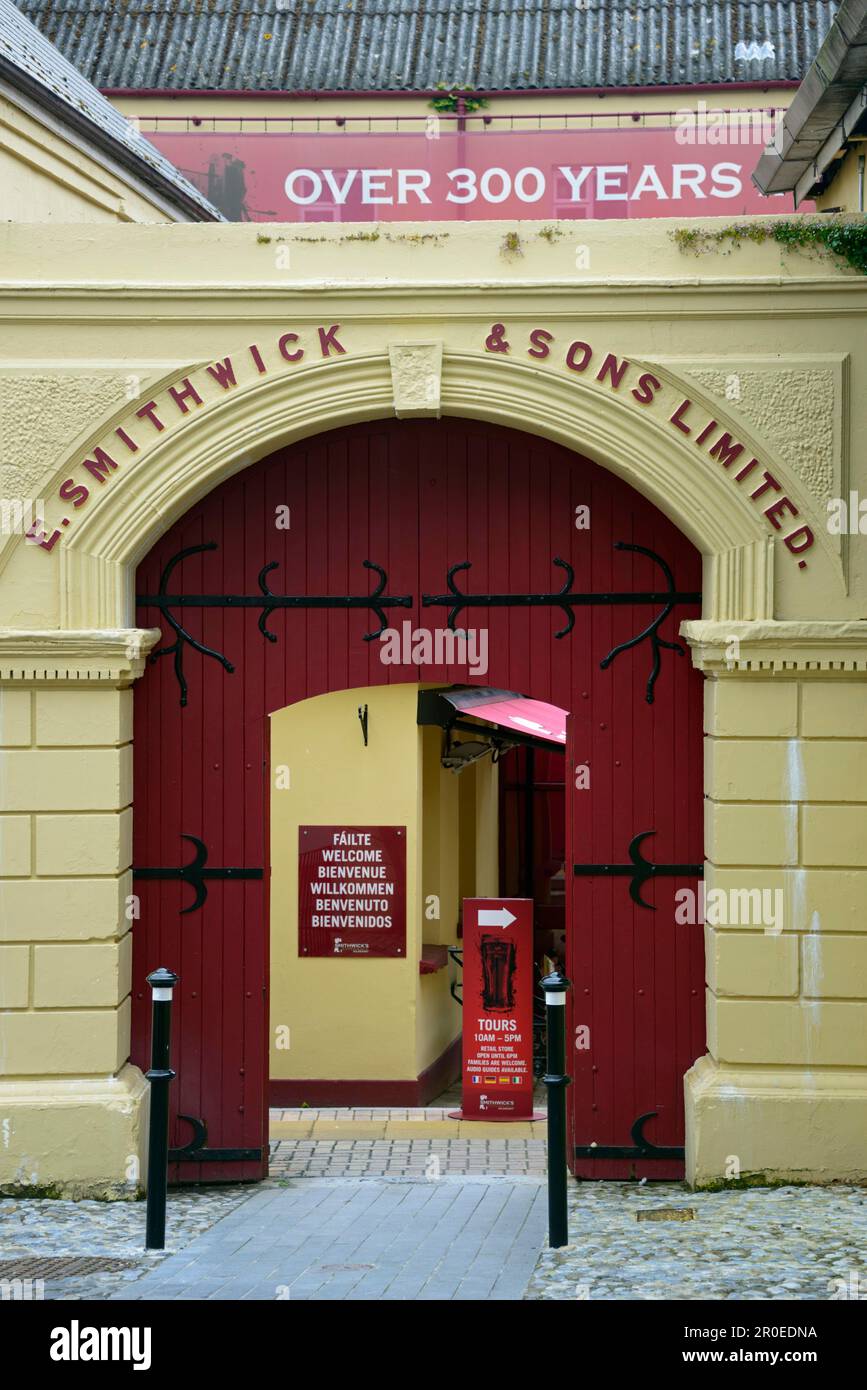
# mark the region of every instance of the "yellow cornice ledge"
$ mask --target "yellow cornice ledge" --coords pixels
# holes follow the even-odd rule
[[[700,670],[715,674],[752,672],[773,674],[787,672],[821,675],[867,672],[867,621],[784,621],[762,620],[753,622],[697,621],[683,622],[679,631],[691,647],[693,664]]]
[[[34,630],[0,628],[0,682],[4,683],[129,684],[143,674],[147,655],[161,635],[159,629],[126,628],[63,630]]]

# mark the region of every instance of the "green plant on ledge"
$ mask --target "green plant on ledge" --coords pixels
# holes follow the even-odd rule
[[[867,218],[862,216],[827,218],[775,218],[771,221],[735,223],[716,231],[700,228],[678,228],[671,234],[681,251],[701,254],[726,245],[737,248],[744,240],[759,244],[772,240],[788,250],[818,251],[832,254],[843,260],[861,274],[867,274]]]
[[[515,231],[510,231],[505,236],[501,244],[501,254],[507,256],[523,256],[523,251],[519,234]]]
[[[460,101],[462,104],[462,114],[469,115],[480,109],[487,107],[488,103],[487,99],[468,94],[458,89],[447,89],[444,84],[440,83],[437,88],[443,90],[444,96],[433,98],[429,104],[438,113],[449,114],[458,113]]]

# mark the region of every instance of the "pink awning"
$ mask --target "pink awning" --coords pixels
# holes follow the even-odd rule
[[[447,701],[462,712],[529,736],[561,745],[565,744],[567,711],[559,707],[512,692],[481,687],[473,689],[440,692]]]

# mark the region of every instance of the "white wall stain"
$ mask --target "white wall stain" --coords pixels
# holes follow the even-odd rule
[[[824,974],[823,951],[822,952],[823,940],[818,930],[819,924],[819,914],[814,912],[811,919],[810,931],[803,941],[803,975],[802,994],[812,999],[818,1006],[821,1002],[822,988]]]
[[[813,1061],[822,1021],[822,987],[824,975],[824,968],[822,947],[823,941],[820,931],[820,918],[818,912],[813,912],[810,921],[810,932],[802,939],[801,948],[802,982],[801,987],[802,998],[800,1002],[806,1016],[805,1043],[809,1061]],[[811,1073],[806,1072],[807,1084],[813,1084]]]
[[[809,917],[809,938],[803,937],[799,943],[801,970],[801,995],[799,1003],[804,1019],[804,1046],[808,1065],[804,1075],[805,1084],[812,1087],[814,1079],[809,1067],[814,1063],[822,1020],[821,988],[823,972],[819,931],[820,923],[819,914],[815,912],[810,917],[807,904],[806,869],[797,866],[792,873],[792,906],[793,918],[790,929],[805,933]],[[790,826],[791,841],[788,847],[791,855],[791,862],[797,864],[799,855],[797,841],[798,806],[807,799],[807,793],[801,742],[796,738],[787,740],[787,792],[793,816]]]
[[[791,921],[787,924],[789,930],[798,931],[805,929],[807,916],[806,893],[806,871],[799,867],[793,870],[791,874]]]
[[[801,742],[796,738],[787,740],[787,800],[790,804],[787,832],[787,855],[789,864],[797,864],[799,857],[798,834],[798,805],[806,799],[806,791]]]
[[[787,740],[787,760],[788,800],[792,802],[800,802],[806,799],[805,790],[805,781],[801,742],[797,737]]]

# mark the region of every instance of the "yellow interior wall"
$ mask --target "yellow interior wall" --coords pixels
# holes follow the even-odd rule
[[[484,758],[472,765],[459,777],[460,816],[459,825],[459,895],[461,904],[466,897],[495,896],[499,891],[499,809],[498,788],[499,766],[489,758]]]
[[[433,944],[455,944],[458,938],[457,929],[461,893],[459,869],[460,857],[460,786],[464,778],[470,775],[470,769],[459,775],[441,767],[443,734],[440,728],[429,726],[421,729],[423,756],[423,889],[425,900],[424,940]]]
[[[420,783],[419,732],[416,721],[417,688],[413,685],[393,685],[331,693],[284,708],[271,716],[271,1079],[414,1079],[416,1075],[415,1021],[418,993],[418,964],[421,947],[419,837]],[[407,959],[301,959],[298,955],[298,830],[299,824],[406,825],[406,863]],[[364,746],[357,708],[367,703],[369,744]],[[290,1029],[288,1050],[276,1049],[276,1031],[282,1024]],[[274,773],[281,766],[289,769],[289,789],[276,789]]]
[[[475,895],[476,865],[476,843],[475,824],[476,814],[477,780],[481,763],[476,763],[466,770],[458,779],[459,808],[458,887],[459,898],[461,906],[464,899]],[[489,765],[487,758],[484,765]]]
[[[421,730],[423,754],[423,849],[422,876],[425,911],[423,934],[425,943],[460,947],[458,929],[464,898],[497,894],[499,877],[497,768],[487,756],[457,773],[442,767],[443,732],[438,728],[426,727]],[[418,1016],[417,1045],[420,1072],[441,1054],[461,1032],[461,1013],[448,988],[451,981],[461,976],[452,962],[436,974],[422,977]],[[440,914],[435,918],[426,915],[435,909]]]
[[[487,758],[458,775],[441,766],[442,730],[417,725],[417,685],[405,684],[332,693],[286,707],[271,716],[271,1079],[415,1079],[442,1055],[460,1033],[461,1013],[449,990],[453,965],[421,977],[418,967],[423,945],[457,945],[461,897],[497,891],[497,774]],[[407,830],[407,959],[303,959],[298,957],[298,826],[304,824],[405,825]],[[368,704],[369,746],[364,745],[356,712],[360,704]],[[288,1027],[289,1048],[276,1046]],[[288,771],[289,787],[277,787]]]
[[[476,897],[495,896],[499,891],[499,843],[498,839],[499,795],[499,766],[486,759],[475,765],[475,798],[474,833],[475,884],[467,895]]]
[[[424,901],[423,935],[426,945],[458,945],[458,921],[460,901],[461,782],[471,775],[471,768],[459,776],[441,766],[443,734],[440,728],[428,726],[421,729],[423,768],[422,804],[423,808],[422,873]],[[455,965],[450,961],[445,968],[421,978],[416,1041],[418,1069],[420,1073],[445,1051],[461,1031],[461,1016],[459,1006],[449,993],[449,983],[455,976]]]

